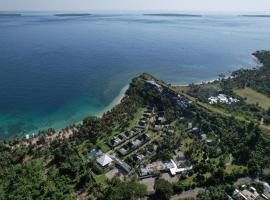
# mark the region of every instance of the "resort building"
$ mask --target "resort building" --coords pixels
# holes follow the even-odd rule
[[[219,94],[219,95],[215,97],[213,96],[209,97],[208,100],[209,104],[213,104],[222,103],[228,104],[237,103],[239,100],[235,98],[230,97],[226,97],[228,96],[224,94]]]
[[[162,92],[162,86],[161,86],[154,81],[152,80],[146,80],[145,82],[149,85],[156,89],[160,92]]]
[[[238,199],[249,200],[255,200],[259,198],[260,196],[256,189],[253,187],[249,187],[248,189],[246,185],[242,185],[241,190],[237,189],[236,188],[233,194],[233,197]]]
[[[179,168],[174,160],[171,159],[170,161],[159,161],[155,162],[145,165],[141,166],[140,171],[140,175],[143,176],[147,176],[152,174],[157,171],[164,172],[169,172],[171,176],[175,176],[177,174],[187,172],[193,169],[193,167],[192,166],[188,167]]]
[[[105,154],[103,155],[97,159],[97,163],[103,168],[105,168],[109,166],[113,161],[108,155]]]
[[[186,172],[191,170],[194,168],[192,166],[185,168],[178,168],[177,164],[173,161],[175,160],[171,160],[171,161],[173,165],[173,167],[168,170],[170,170],[170,174],[173,176],[177,175],[175,174]]]
[[[128,131],[130,132],[126,132],[119,135],[115,137],[113,137],[110,141],[109,139],[108,145],[113,148],[123,143],[129,139],[139,134],[141,132],[135,131]]]
[[[131,141],[121,147],[118,151],[122,156],[124,156],[128,154],[139,147],[140,146],[144,144],[145,143],[150,140],[150,137],[146,134],[142,133],[144,134],[142,134],[138,137],[132,141]]]

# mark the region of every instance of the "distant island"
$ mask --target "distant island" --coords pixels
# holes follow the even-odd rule
[[[22,14],[18,14],[6,13],[0,13],[0,17],[17,17],[22,16]]]
[[[239,16],[246,17],[260,17],[265,18],[266,17],[270,17],[270,15],[241,15]]]
[[[54,16],[62,17],[71,16],[91,16],[91,14],[87,13],[67,13],[63,14],[55,14]]]
[[[144,14],[144,16],[161,16],[176,17],[202,17],[202,15],[188,14],[183,14],[169,13],[162,13],[164,14],[160,13],[156,13],[158,14]]]

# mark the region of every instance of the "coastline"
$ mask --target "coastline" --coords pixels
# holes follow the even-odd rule
[[[100,118],[104,115],[103,114],[111,110],[116,106],[121,103],[122,100],[125,96],[125,94],[129,87],[129,83],[128,85],[124,86],[120,91],[118,95],[114,98],[112,102],[98,113],[95,115],[93,116]],[[73,124],[75,125],[79,125],[83,123],[83,119],[79,121],[75,123]],[[72,124],[71,124],[69,125],[74,125]],[[64,126],[63,130],[65,128]]]
[[[251,56],[254,61],[256,64],[256,68],[264,67],[263,66],[263,65],[256,56],[252,54]]]
[[[111,110],[116,106],[121,103],[121,101],[125,96],[125,94],[129,87],[129,84],[128,84],[121,89],[119,93],[111,102],[111,103],[104,108],[100,111],[92,115],[92,116],[99,118],[101,118],[104,114],[105,113]],[[80,120],[76,122],[71,123],[61,127],[55,128],[54,129],[59,133],[65,129],[71,126],[76,125],[80,125],[84,122],[83,121],[87,116]],[[205,84],[210,84],[214,82],[219,80],[219,79],[218,75],[216,78],[214,78],[207,80],[203,80],[193,83],[194,84],[198,85]],[[256,68],[264,66],[259,62],[259,61],[257,57],[252,54],[251,53],[251,57],[254,62],[254,65]],[[174,87],[186,87],[190,85],[192,83],[181,84],[176,84],[170,84]],[[37,132],[28,133],[21,134],[21,137],[25,137],[27,135],[37,135]],[[225,77],[226,79],[230,77],[230,75],[229,75]],[[48,129],[42,129],[46,131]],[[91,116],[90,113],[88,116]]]
[[[128,84],[121,89],[117,96],[113,99],[109,105],[108,105],[103,109],[97,113],[95,114],[90,114],[90,113],[86,116],[84,117],[80,120],[76,122],[65,124],[64,126],[60,126],[57,128],[52,125],[52,126],[40,128],[40,130],[36,130],[34,131],[21,133],[21,134],[16,136],[16,137],[23,138],[30,136],[34,138],[38,137],[40,131],[46,131],[50,128],[53,128],[55,131],[55,135],[59,135],[64,132],[66,132],[63,130],[69,129],[69,127],[77,126],[82,124],[84,119],[88,117],[89,116],[93,116],[99,118],[100,118],[104,115],[103,114],[109,111],[119,104],[120,104],[122,100],[125,96],[125,94],[129,87],[129,84]],[[7,138],[9,139],[13,139],[12,136],[11,138]]]
[[[258,68],[263,67],[263,65],[255,55],[251,54],[251,57],[254,62],[254,65],[256,65],[250,68]],[[194,83],[192,84],[199,85],[206,84],[210,84],[214,82],[219,80],[218,76],[217,78],[212,79],[208,80],[203,80],[196,83]],[[188,83],[186,84],[172,84],[173,87],[186,87],[190,85],[191,84],[193,83]],[[227,79],[232,76],[230,75],[228,75],[223,78]]]
[[[63,138],[68,138],[70,137],[78,131],[79,130],[75,127],[83,123],[83,118],[82,120],[76,123],[73,123],[68,125],[64,127],[59,129],[55,129],[55,132],[53,133],[46,134],[47,139],[49,138],[53,139],[58,137]],[[130,84],[128,84],[120,90],[119,94],[117,95],[111,103],[96,115],[93,115],[99,118],[100,118],[104,115],[103,114],[109,111],[116,106],[121,103],[122,100],[125,96],[127,89],[128,91],[129,85]],[[28,138],[30,137],[29,143],[26,142],[25,144],[37,144],[38,139],[39,135],[37,134],[32,133],[32,134],[29,133],[27,134],[22,135],[22,138]]]
[[[118,95],[116,96],[112,102],[101,111],[95,116],[100,118],[104,115],[103,114],[109,111],[115,107],[116,105],[120,104],[122,100],[125,96],[125,94],[129,87],[129,83],[128,85],[124,86],[120,91]]]
[[[219,78],[215,78],[215,79],[206,80],[200,81],[196,83],[194,83],[193,84],[198,85],[205,84],[209,84],[219,80]],[[177,87],[181,86],[182,87],[186,87],[190,85],[191,84],[192,84],[193,83],[188,83],[189,84],[172,84],[172,87]],[[226,77],[224,78],[226,78],[230,77],[228,76]]]

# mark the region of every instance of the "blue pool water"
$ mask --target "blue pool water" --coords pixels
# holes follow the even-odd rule
[[[183,84],[213,79],[220,73],[228,73],[241,67],[250,67],[254,65],[250,54],[257,50],[270,48],[270,18],[250,18],[235,16],[204,15],[203,17],[180,17],[144,16],[140,14],[129,14],[117,15],[103,14],[80,17],[57,17],[49,13],[25,13],[20,17],[0,17],[0,138],[6,138],[33,132],[51,127],[58,129],[72,123],[78,122],[88,115],[98,115],[104,111],[133,77],[143,72],[149,72],[161,79],[177,84]]]

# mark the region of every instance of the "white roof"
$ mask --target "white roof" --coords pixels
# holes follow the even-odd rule
[[[173,174],[173,176],[177,174],[178,173],[190,170],[194,167],[191,166],[187,168],[178,168],[175,162],[173,162],[175,161],[171,159],[171,163],[173,164],[173,168],[170,168],[170,172],[172,176]]]
[[[106,166],[112,162],[113,161],[108,155],[104,154],[104,155],[98,158],[97,161],[102,167]]]
[[[162,87],[154,81],[152,80],[146,80],[146,82],[159,88]]]

